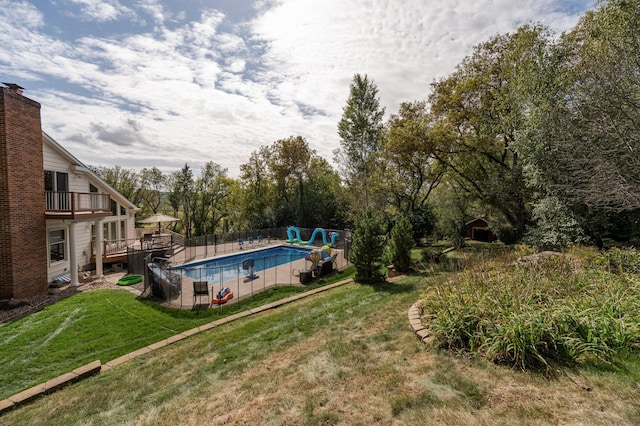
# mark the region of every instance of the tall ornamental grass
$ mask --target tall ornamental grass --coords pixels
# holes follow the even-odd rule
[[[508,259],[460,273],[451,282],[428,289],[420,301],[423,322],[429,329],[435,345],[448,350],[474,351],[496,362],[507,363],[523,369],[548,370],[552,364],[576,365],[588,361],[610,362],[615,356],[631,352],[637,352],[640,348],[640,276],[637,272],[640,261],[640,253],[634,250],[620,250],[576,259],[566,255],[550,257],[531,264],[521,264]]]

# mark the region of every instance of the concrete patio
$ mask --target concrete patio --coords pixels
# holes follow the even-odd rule
[[[221,283],[208,283],[209,295],[196,295],[195,299],[193,281],[199,281],[182,274],[182,284],[181,293],[163,302],[170,306],[185,309],[214,307],[218,309],[218,305],[211,305],[211,298],[215,296],[222,287],[229,287],[235,296],[227,304],[233,303],[251,296],[268,288],[280,285],[291,285],[304,286],[300,282],[299,271],[309,269],[312,263],[304,259],[300,259],[295,261],[256,272],[257,278],[250,279],[244,274],[232,279],[225,280]],[[245,242],[245,248],[240,250],[237,243],[227,243],[224,247],[216,246],[216,252],[225,254],[211,256],[213,247],[194,247],[198,252],[188,262],[210,259],[217,259],[241,252],[246,253],[257,253],[266,248],[280,246],[300,247],[296,245],[291,245],[278,240],[271,240],[268,244],[252,247]],[[344,256],[343,250],[334,249],[331,254],[336,254],[334,270],[344,269],[348,264]],[[178,253],[168,260],[172,267],[184,264],[184,254]],[[209,256],[205,257],[208,252]]]

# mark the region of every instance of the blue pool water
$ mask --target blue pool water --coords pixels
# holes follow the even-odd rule
[[[282,246],[278,246],[256,251],[241,253],[214,259],[189,264],[175,268],[176,272],[180,272],[184,275],[199,281],[206,281],[215,284],[242,277],[248,276],[249,272],[243,268],[243,262],[252,258],[254,265],[253,267],[254,273],[300,259],[302,259],[309,255],[312,248]]]

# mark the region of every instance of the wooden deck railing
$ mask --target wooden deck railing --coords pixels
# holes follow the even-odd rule
[[[106,217],[111,215],[111,200],[109,194],[95,193],[65,192],[53,191],[45,191],[46,212],[45,213],[47,218],[60,218],[97,217]]]
[[[132,239],[106,240],[102,240],[102,253],[104,257],[117,254],[126,253],[128,247],[130,247],[140,243],[140,240],[136,238]],[[92,257],[95,257],[95,240],[91,240],[91,253]]]

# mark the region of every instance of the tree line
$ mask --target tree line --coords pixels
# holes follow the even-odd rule
[[[252,152],[237,179],[228,177],[226,169],[211,161],[197,174],[186,164],[181,170],[166,174],[155,168],[139,171],[102,167],[94,168],[99,175],[141,208],[140,218],[161,211],[181,217],[176,229],[188,236],[227,231],[296,225],[303,227],[353,228],[369,209],[388,233],[400,217],[407,219],[414,239],[425,237],[460,239],[466,222],[476,217],[486,217],[501,240],[508,243],[524,241],[543,247],[558,247],[573,243],[598,242],[607,236],[627,240],[640,237],[640,0],[611,0],[599,2],[595,9],[587,12],[570,31],[557,36],[542,24],[523,25],[514,32],[497,35],[475,47],[448,76],[432,82],[429,98],[405,102],[385,120],[385,110],[380,106],[377,85],[365,74],[354,75],[337,129],[341,144],[334,154],[335,169],[325,158],[319,157],[302,136],[291,136]]]

